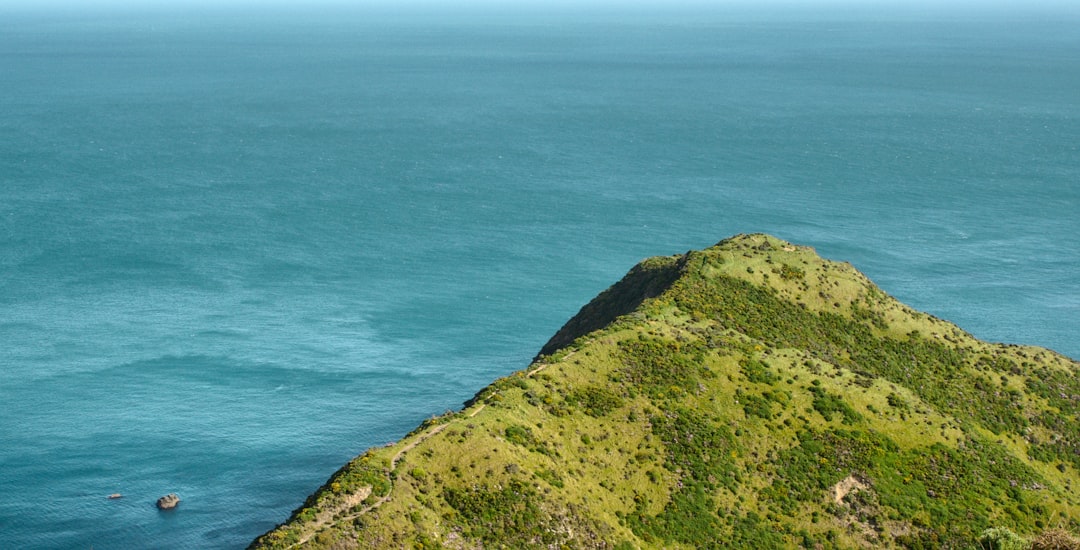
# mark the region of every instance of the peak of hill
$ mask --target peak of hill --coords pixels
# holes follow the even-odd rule
[[[1043,348],[981,342],[952,324],[914,310],[893,299],[848,264],[823,260],[812,250],[765,235],[739,235],[703,251],[645,260],[587,305],[552,338],[530,366],[483,389],[458,412],[429,420],[393,446],[369,450],[341,468],[282,525],[253,542],[255,548],[605,548],[846,547],[963,548],[1012,540],[1066,535],[1080,526],[1080,364]]]

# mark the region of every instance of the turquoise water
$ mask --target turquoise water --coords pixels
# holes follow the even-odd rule
[[[0,7],[0,513],[0,538],[8,548],[238,548],[282,520],[340,465],[368,447],[395,440],[430,415],[453,409],[494,378],[521,369],[565,320],[642,258],[704,247],[735,233],[765,231],[852,263],[901,300],[959,324],[982,339],[1043,345],[1080,358],[1080,35],[1076,10],[980,14],[719,8],[681,11],[427,12],[366,8],[35,11]],[[183,498],[176,512],[159,513],[152,502],[170,491]]]

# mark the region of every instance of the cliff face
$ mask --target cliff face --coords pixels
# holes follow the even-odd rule
[[[1029,538],[1051,527],[1080,528],[1080,368],[1076,362],[1045,349],[980,342],[950,323],[914,311],[888,296],[849,265],[825,261],[810,250],[765,235],[741,235],[703,251],[646,260],[567,323],[529,367],[482,390],[462,411],[426,422],[394,446],[370,450],[343,467],[281,526],[256,540],[252,547],[524,548],[879,547],[970,547],[990,527],[1002,527]]]

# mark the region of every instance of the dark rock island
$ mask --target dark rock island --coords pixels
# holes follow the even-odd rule
[[[160,498],[156,501],[156,505],[159,509],[164,510],[170,510],[175,508],[179,504],[180,500],[178,496],[174,493],[171,493]]]

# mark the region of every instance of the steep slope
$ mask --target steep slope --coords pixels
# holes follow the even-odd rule
[[[950,323],[916,312],[887,295],[849,265],[823,260],[812,251],[765,235],[739,235],[704,251],[646,260],[567,323],[529,367],[482,390],[459,412],[430,420],[393,446],[369,450],[342,468],[284,524],[253,542],[255,548],[450,548],[969,547],[991,526],[1029,537],[1058,526],[1077,531],[1080,521],[1080,370],[1078,363],[1043,348],[982,343]]]

